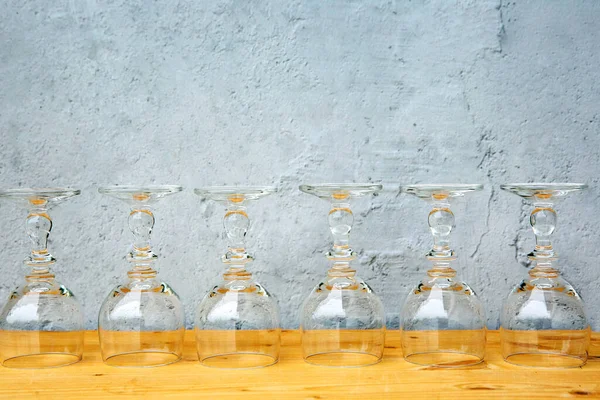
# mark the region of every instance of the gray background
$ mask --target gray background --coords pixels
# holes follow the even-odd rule
[[[425,222],[429,207],[418,199],[398,194],[397,184],[446,182],[485,183],[485,190],[455,204],[457,226],[452,240],[459,256],[456,267],[486,303],[490,328],[497,328],[500,302],[527,271],[525,255],[535,244],[527,222],[528,209],[518,197],[498,190],[499,184],[514,181],[584,181],[591,188],[560,203],[555,243],[563,272],[585,298],[594,329],[600,330],[597,252],[600,222],[599,201],[600,1],[327,1],[81,1],[9,0],[3,3],[0,29],[0,187],[70,185],[83,189],[82,195],[55,209],[51,251],[60,260],[53,269],[84,303],[88,328],[94,328],[100,304],[109,290],[123,278],[128,267],[124,257],[132,238],[126,226],[127,206],[97,193],[98,185],[116,183],[180,183],[187,190],[158,204],[154,238],[162,278],[173,286],[186,304],[188,327],[196,305],[223,269],[219,259],[226,246],[221,228],[222,206],[200,201],[190,189],[209,184],[273,184],[280,193],[251,205],[252,228],[247,242],[257,261],[249,266],[280,302],[284,327],[296,327],[301,302],[328,267],[323,254],[330,242],[326,219],[328,204],[296,190],[302,182],[353,181],[383,182],[387,190],[378,197],[357,200],[352,245],[360,254],[355,267],[384,299],[390,326],[397,327],[400,306],[409,288],[423,276],[427,263],[423,256],[432,242]],[[29,248],[24,231],[24,211],[0,202],[1,298],[5,298],[26,271],[21,262]]]

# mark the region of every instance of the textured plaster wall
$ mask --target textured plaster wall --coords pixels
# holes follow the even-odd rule
[[[423,256],[432,242],[426,224],[427,204],[397,192],[398,183],[483,182],[486,189],[454,205],[457,223],[453,241],[458,254],[457,269],[484,299],[490,328],[497,327],[501,301],[527,271],[525,255],[535,244],[527,222],[528,209],[518,197],[499,191],[499,184],[511,181],[584,181],[591,188],[559,204],[559,226],[554,239],[564,276],[581,290],[594,328],[600,330],[600,304],[597,250],[600,233],[599,199],[600,3],[595,1],[310,1],[84,1],[6,0],[0,18],[0,187],[69,185],[82,188],[82,195],[55,209],[51,249],[59,261],[53,270],[84,302],[88,328],[94,328],[100,304],[109,290],[123,278],[128,267],[124,257],[132,239],[126,226],[127,206],[97,193],[98,185],[116,183],[181,183],[187,190],[158,204],[154,238],[161,276],[175,288],[185,302],[189,327],[195,307],[223,269],[218,258],[225,248],[221,222],[223,207],[199,200],[190,189],[209,184],[271,184],[279,187],[279,194],[252,205],[249,247],[257,259],[250,267],[280,302],[284,327],[296,327],[301,302],[328,267],[323,254],[329,244],[326,203],[296,190],[302,182],[351,181],[383,182],[387,190],[378,197],[357,201],[352,245],[360,254],[355,267],[384,299],[389,325],[397,328],[400,306],[409,288],[422,277],[428,265]],[[1,299],[22,279],[28,243],[24,231],[24,212],[11,204],[0,203]]]

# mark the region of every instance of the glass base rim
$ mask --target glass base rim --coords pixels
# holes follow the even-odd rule
[[[400,185],[400,190],[402,193],[411,194],[423,199],[429,199],[432,195],[439,194],[444,194],[450,198],[463,196],[468,193],[483,190],[483,184],[476,184],[406,184]]]
[[[440,351],[426,351],[411,353],[407,355],[403,355],[404,360],[412,364],[421,366],[447,369],[456,368],[465,368],[475,366],[484,362],[485,356],[479,356],[475,354],[466,352],[446,350]],[[460,355],[469,356],[470,358],[474,358],[472,363],[466,363],[458,365],[447,364],[433,363],[425,363],[414,361],[413,356],[426,355],[433,355],[435,354],[443,354]]]
[[[182,359],[182,354],[178,354],[174,352],[170,351],[156,350],[136,350],[132,351],[126,352],[121,352],[114,354],[107,357],[102,357],[104,363],[111,367],[122,368],[150,368],[166,366],[177,362]],[[134,354],[158,354],[171,355],[175,357],[174,359],[169,361],[158,364],[149,364],[129,365],[124,365],[112,364],[110,361],[118,357],[132,355]]]
[[[506,355],[502,355],[505,362],[516,366],[530,368],[555,369],[562,369],[579,368],[585,365],[588,361],[588,357],[583,358],[580,356],[562,353],[552,352],[518,352]],[[552,356],[556,358],[578,360],[581,362],[578,364],[569,365],[565,365],[559,366],[560,365],[550,366],[536,365],[511,361],[511,358],[518,356],[524,356],[522,355],[531,356],[543,356],[545,357]]]
[[[18,198],[31,196],[48,197],[64,197],[62,196],[70,197],[81,193],[80,189],[77,189],[69,187],[28,187],[26,188],[16,188],[0,189],[0,197],[13,197]]]
[[[553,198],[563,197],[571,193],[586,189],[589,185],[582,183],[554,182],[556,183],[509,183],[500,185],[500,189],[517,195],[523,198],[531,200],[543,194],[549,196],[543,196],[541,200]]]
[[[128,185],[112,185],[102,186],[98,188],[98,192],[101,194],[116,196],[123,195],[134,195],[141,192],[159,195],[167,195],[177,193],[182,191],[183,187],[179,185],[173,185],[169,184],[165,185]]]
[[[39,352],[37,353],[23,354],[9,357],[1,361],[2,366],[6,368],[17,369],[42,369],[59,368],[71,365],[81,361],[83,357],[82,354],[79,354],[67,352]],[[73,360],[53,365],[41,366],[17,366],[7,365],[7,361],[10,364],[11,361],[24,359],[25,358],[43,356],[54,356],[59,355],[64,357],[67,356]]]
[[[361,351],[343,350],[338,350],[324,351],[322,352],[314,353],[307,355],[303,355],[303,358],[306,363],[317,366],[333,368],[357,368],[370,366],[375,365],[381,362],[384,356],[378,356],[372,353]],[[365,355],[371,357],[376,360],[372,362],[353,365],[334,365],[314,362],[313,358],[321,355],[325,355],[327,354],[356,354]]]
[[[206,193],[227,194],[245,194],[245,192],[255,193],[260,194],[265,191],[272,192],[276,191],[277,188],[275,186],[267,185],[258,185],[248,186],[242,185],[238,186],[232,185],[227,185],[225,186],[201,186],[194,188],[194,192],[199,195],[202,195]]]
[[[299,185],[299,190],[305,193],[315,195],[322,198],[329,197],[334,194],[340,192],[348,195],[348,197],[359,197],[370,194],[375,194],[383,190],[383,185],[376,183],[370,183],[366,182],[358,183],[337,183],[308,183]]]
[[[198,355],[198,360],[202,366],[209,368],[218,369],[243,370],[244,369],[256,369],[268,367],[274,365],[279,362],[279,358],[269,354],[261,352],[229,352],[227,353],[222,353],[214,354],[202,357],[203,356]],[[207,360],[211,360],[216,358],[223,357],[231,356],[233,355],[247,355],[260,356],[265,359],[269,359],[272,361],[269,363],[260,365],[239,367],[233,366],[222,366],[210,365],[206,363]]]
[[[511,182],[500,185],[501,189],[506,190],[512,187],[518,187],[531,190],[544,190],[567,189],[574,189],[578,190],[587,187],[587,184],[583,183],[561,182],[557,182],[545,183],[541,182],[523,183],[518,182],[514,183]]]

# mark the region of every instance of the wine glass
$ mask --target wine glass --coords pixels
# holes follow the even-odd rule
[[[264,367],[275,364],[279,360],[280,338],[280,319],[277,304],[267,290],[253,278],[252,273],[246,270],[246,264],[255,259],[246,252],[245,239],[249,226],[247,207],[249,203],[275,192],[274,187],[199,187],[194,191],[198,196],[219,202],[226,207],[223,223],[229,242],[228,250],[222,257],[222,261],[227,267],[223,275],[223,280],[209,291],[198,306],[195,321],[196,344],[199,360],[204,366],[226,368],[253,368]]]
[[[164,197],[180,192],[183,188],[172,185],[153,185],[151,186],[112,186],[99,188],[99,192],[122,200],[131,207],[128,220],[130,229],[134,236],[133,248],[127,256],[127,260],[131,265],[126,280],[111,291],[101,306],[99,317],[99,330],[100,348],[104,362],[111,366],[130,367],[150,367],[168,365],[182,358],[184,331],[184,310],[179,297],[169,285],[157,279],[157,272],[154,268],[157,257],[150,246],[150,238],[155,222],[154,214],[151,206]]]
[[[477,364],[483,361],[485,352],[486,338],[485,315],[483,306],[472,288],[464,282],[456,279],[456,271],[451,267],[457,256],[450,246],[449,237],[455,222],[454,215],[450,208],[450,202],[469,193],[482,190],[483,186],[479,184],[465,184],[433,185],[401,185],[401,191],[418,197],[430,203],[432,208],[427,219],[434,241],[433,248],[425,256],[432,264],[425,278],[408,294],[401,312],[400,322],[402,346],[404,357],[407,361],[417,364],[438,367],[463,367]]]
[[[48,237],[54,225],[49,214],[51,207],[67,199],[80,194],[80,190],[65,188],[50,188],[40,189],[21,188],[17,189],[0,190],[0,198],[12,200],[28,210],[26,222],[26,231],[32,243],[31,253],[23,262],[30,269],[25,277],[25,283],[11,293],[7,302],[0,312],[0,355],[3,366],[18,368],[44,368],[65,366],[77,362],[82,359],[84,331],[82,308],[70,290],[56,281],[49,267],[57,261],[47,250]]]
[[[572,285],[562,278],[557,268],[558,255],[554,250],[550,239],[556,227],[557,217],[554,207],[556,202],[571,193],[583,190],[588,185],[577,183],[533,183],[531,184],[509,184],[501,185],[501,189],[520,196],[534,207],[530,217],[530,223],[536,238],[535,249],[527,256],[533,265],[528,277],[513,289],[505,301],[501,315],[501,323],[500,330],[502,355],[507,362],[519,365],[539,367],[578,367],[586,363],[590,338],[590,328],[581,298]]]
[[[301,185],[299,190],[331,202],[328,219],[334,242],[332,249],[327,253],[327,257],[332,263],[325,279],[318,284],[305,301],[301,316],[302,349],[304,358],[308,363],[327,366],[356,367],[378,363],[383,356],[385,333],[385,316],[382,303],[367,283],[358,277],[351,263],[357,256],[349,246],[349,236],[354,220],[353,212],[350,207],[351,200],[357,197],[377,194],[383,187],[378,184],[319,184],[315,185]]]

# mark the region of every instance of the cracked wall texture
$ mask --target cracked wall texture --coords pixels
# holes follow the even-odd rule
[[[225,250],[221,206],[199,200],[190,189],[209,184],[273,184],[280,192],[251,206],[252,227],[248,243],[257,260],[249,267],[279,300],[284,327],[297,327],[300,304],[328,267],[323,254],[329,246],[326,203],[296,189],[303,182],[350,181],[381,181],[387,188],[380,196],[356,201],[352,245],[360,253],[355,267],[384,299],[389,325],[397,328],[400,306],[409,288],[421,278],[429,263],[423,257],[432,242],[426,224],[428,206],[418,199],[398,194],[398,183],[483,182],[486,189],[455,204],[457,226],[453,237],[459,274],[476,289],[487,308],[489,328],[497,328],[501,300],[527,272],[526,254],[535,244],[526,219],[530,209],[517,197],[499,190],[499,184],[514,181],[584,181],[591,188],[560,203],[555,242],[564,276],[578,288],[586,301],[593,328],[600,330],[599,270],[595,254],[600,224],[599,201],[600,3],[593,1],[565,2],[523,1],[290,1],[79,1],[7,0],[0,18],[0,187],[75,185],[83,194],[55,209],[51,249],[59,261],[53,269],[84,303],[88,328],[94,328],[100,304],[111,288],[123,278],[128,267],[124,257],[130,243],[126,205],[97,194],[98,185],[116,183],[181,183],[187,190],[157,205],[154,238],[161,277],[175,288],[186,305],[188,327],[197,303],[223,270],[218,257]],[[22,277],[28,245],[24,231],[24,212],[7,203],[0,203],[0,247],[2,251],[2,299]]]

